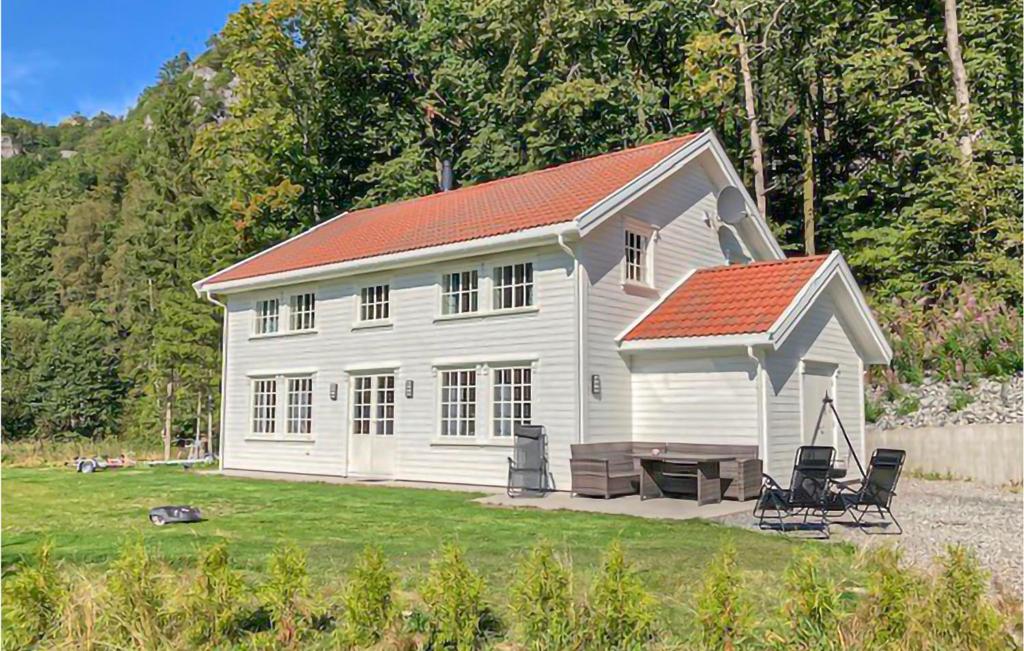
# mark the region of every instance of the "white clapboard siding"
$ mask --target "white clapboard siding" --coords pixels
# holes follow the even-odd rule
[[[584,437],[585,441],[592,442],[628,439],[632,423],[631,378],[628,363],[618,351],[615,337],[658,298],[627,293],[622,287],[624,251],[624,227],[627,217],[660,229],[654,247],[654,266],[655,288],[661,295],[667,292],[681,277],[694,268],[725,264],[725,259],[718,233],[705,223],[705,216],[715,212],[716,186],[699,162],[687,166],[612,217],[585,237],[579,246],[581,263],[586,266],[586,290],[585,377],[600,375],[602,389],[600,397],[587,392]]]
[[[782,482],[788,482],[794,456],[802,438],[801,379],[800,361],[805,360],[838,364],[836,407],[859,455],[862,447],[863,431],[859,356],[836,313],[830,290],[826,290],[815,302],[780,349],[768,354],[765,361],[768,383],[768,408],[769,442],[767,471]],[[840,434],[839,458],[845,460],[846,450]],[[820,395],[809,399],[820,400]],[[850,467],[855,465],[851,458]]]
[[[576,320],[572,258],[555,246],[323,282],[313,286],[317,294],[317,334],[258,338],[250,337],[254,303],[262,295],[278,293],[284,301],[300,287],[230,296],[224,466],[230,468],[345,476],[349,429],[349,368],[396,365],[396,479],[504,485],[511,446],[479,436],[480,445],[438,445],[438,386],[433,363],[458,358],[468,366],[494,361],[536,363],[533,385],[533,422],[547,426],[550,444],[549,454],[559,487],[568,486],[569,444],[576,441]],[[536,311],[438,322],[441,274],[446,271],[478,269],[482,281],[495,263],[504,264],[533,261]],[[250,429],[250,392],[248,374],[316,369],[313,404],[314,434],[312,442],[255,441],[247,435]],[[354,330],[359,288],[382,282],[390,282],[391,327]],[[480,374],[478,390],[478,434],[489,431],[490,374]],[[404,397],[405,380],[414,381],[413,399]],[[338,400],[329,400],[330,383],[338,383]],[[489,297],[481,290],[481,305],[489,305]]]
[[[712,357],[696,358],[663,353],[655,356],[649,354],[635,356],[632,363],[633,429],[635,440],[661,442],[758,445],[758,428],[756,367],[750,357]]]

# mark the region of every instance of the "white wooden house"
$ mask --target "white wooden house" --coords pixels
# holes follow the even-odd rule
[[[526,420],[547,426],[551,467],[558,488],[568,489],[570,443],[641,440],[757,444],[767,472],[785,476],[800,442],[809,440],[822,395],[828,389],[856,446],[863,447],[863,372],[866,365],[888,363],[892,353],[841,255],[786,260],[713,132],[703,132],[461,189],[341,215],[195,284],[196,291],[225,307],[221,459],[223,468],[496,485],[504,485],[513,423]],[[729,226],[716,215],[716,197],[727,186],[740,186],[748,216]],[[830,421],[824,435],[844,449]]]

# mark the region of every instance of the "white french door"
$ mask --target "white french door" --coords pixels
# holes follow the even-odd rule
[[[371,374],[351,376],[350,417],[349,427],[350,437],[349,474],[388,479],[395,475],[397,446],[395,432],[395,376],[391,374]]]

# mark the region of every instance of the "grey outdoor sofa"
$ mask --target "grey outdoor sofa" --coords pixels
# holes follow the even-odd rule
[[[714,454],[737,457],[735,461],[722,462],[720,470],[723,497],[742,501],[756,498],[760,490],[762,474],[762,461],[757,458],[758,450],[756,446],[706,444],[691,444],[635,441],[627,442],[593,443],[571,445],[572,494],[607,498],[639,493],[640,461],[636,455],[651,454],[654,449],[669,454]]]

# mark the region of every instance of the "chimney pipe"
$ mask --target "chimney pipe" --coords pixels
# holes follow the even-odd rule
[[[441,191],[446,192],[452,189],[453,179],[451,162],[448,158],[442,161],[441,184]]]

